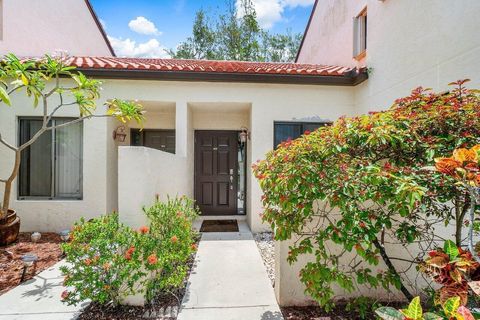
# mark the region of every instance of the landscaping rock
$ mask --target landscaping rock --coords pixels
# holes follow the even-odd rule
[[[269,232],[260,233],[254,234],[254,238],[258,248],[259,248],[260,253],[267,271],[268,276],[273,286],[275,281],[275,250],[274,246],[273,233]]]

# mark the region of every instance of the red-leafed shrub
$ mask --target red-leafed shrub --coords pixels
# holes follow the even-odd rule
[[[341,118],[332,125],[304,135],[298,139],[282,143],[277,149],[268,153],[266,159],[254,165],[254,171],[263,191],[263,220],[271,224],[277,240],[286,240],[298,235],[298,240],[291,246],[288,259],[292,263],[301,255],[314,253],[314,261],[307,263],[300,273],[301,280],[306,286],[306,292],[324,306],[328,306],[334,295],[332,284],[336,284],[348,291],[356,290],[358,285],[400,289],[409,300],[413,298],[404,275],[395,265],[399,258],[417,264],[420,259],[410,256],[405,245],[405,253],[392,256],[386,243],[407,244],[415,242],[425,244],[422,248],[427,250],[443,241],[434,230],[435,224],[454,223],[456,245],[461,246],[462,229],[471,199],[465,187],[457,184],[453,177],[433,169],[434,159],[451,155],[454,149],[464,147],[470,148],[480,142],[480,96],[478,91],[466,89],[463,81],[458,81],[450,92],[435,93],[421,88],[415,89],[410,96],[396,100],[388,110],[350,118]],[[449,171],[454,165],[443,162],[444,170]],[[383,271],[379,264],[380,260],[386,266]]]

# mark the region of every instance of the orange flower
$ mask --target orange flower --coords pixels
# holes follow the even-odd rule
[[[453,151],[453,159],[461,163],[462,164],[465,162],[470,162],[475,161],[476,157],[476,155],[475,151],[466,149],[467,148],[458,148]]]
[[[136,247],[132,246],[126,251],[125,255],[125,259],[130,260],[131,260],[133,254],[135,250],[135,248]]]
[[[455,169],[461,166],[460,162],[454,159],[450,158],[436,158],[435,161],[435,166],[438,171],[444,173],[444,174],[453,175],[455,174]]]
[[[146,226],[142,226],[139,230],[139,232],[143,234],[147,234],[149,232],[149,228]]]
[[[90,265],[92,264],[92,260],[88,258],[86,259],[85,260],[85,265],[89,266]]]
[[[475,184],[480,187],[480,174],[477,174],[474,180]]]
[[[154,254],[150,254],[152,255],[148,256],[147,260],[150,265],[153,265],[157,263],[158,261],[157,256]]]
[[[191,249],[194,251],[196,251],[198,248],[197,243],[196,245],[195,243],[191,245]]]
[[[61,293],[61,298],[62,300],[66,300],[68,297],[70,293],[68,293],[70,292],[66,290]]]
[[[171,242],[173,243],[177,243],[178,241],[178,237],[174,235],[174,236],[171,237]]]
[[[110,263],[106,262],[108,263],[104,263],[103,265],[103,269],[107,271],[109,270],[111,266]]]

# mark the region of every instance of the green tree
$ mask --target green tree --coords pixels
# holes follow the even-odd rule
[[[200,9],[196,14],[195,20],[192,31],[193,35],[179,45],[176,52],[169,50],[169,54],[174,58],[187,59],[217,59],[217,54],[215,48],[215,32],[212,28],[206,15],[204,10]]]
[[[262,40],[262,54],[261,52],[262,61],[272,61],[281,62],[294,61],[302,38],[302,35],[298,33],[293,33],[289,29],[286,34],[271,34],[264,32]]]
[[[341,117],[333,125],[306,133],[296,140],[283,142],[276,150],[267,153],[266,158],[252,167],[263,191],[263,220],[271,225],[277,240],[293,239],[287,258],[290,263],[296,262],[300,256],[314,254],[314,259],[304,265],[299,274],[308,294],[326,308],[331,308],[335,284],[347,292],[359,291],[360,286],[400,290],[409,301],[413,298],[410,288],[415,285],[406,272],[419,262],[416,256],[419,248],[425,253],[444,242],[444,234],[437,232],[439,227],[453,224],[456,242],[451,247],[461,246],[464,238],[463,227],[473,222],[478,231],[478,223],[471,217],[478,217],[480,207],[472,209],[473,194],[449,175],[430,169],[434,163],[444,168],[442,172],[468,173],[457,159],[442,158],[452,154],[453,150],[470,155],[468,159],[475,159],[473,151],[464,150],[480,144],[480,91],[466,89],[464,80],[451,83],[457,87],[447,92],[435,93],[417,87],[409,97],[397,99],[389,110],[349,118]],[[480,173],[472,174],[467,178],[480,182]],[[468,170],[478,170],[476,165],[469,163]]]
[[[113,99],[105,102],[106,110],[104,114],[96,113],[96,101],[100,96],[101,82],[87,77],[64,63],[62,59],[55,59],[47,55],[43,60],[20,60],[14,54],[9,54],[1,61],[0,70],[0,101],[9,106],[12,106],[11,95],[23,93],[32,98],[34,108],[40,107],[42,111],[42,126],[33,136],[30,140],[18,146],[14,143],[5,140],[0,131],[0,143],[14,153],[14,161],[10,176],[0,179],[0,183],[4,184],[3,204],[0,208],[0,227],[9,225],[8,213],[13,182],[19,173],[22,152],[35,142],[42,134],[89,119],[97,117],[114,117],[123,122],[134,120],[140,123],[144,120],[142,106],[135,102]],[[59,125],[52,125],[51,121],[63,108],[78,108],[78,117]],[[0,244],[14,241],[18,233],[18,228],[16,232],[5,234],[10,239],[3,239],[4,232],[0,234]]]
[[[207,17],[203,8],[197,12],[191,36],[179,45],[176,50],[169,50],[169,54],[174,58],[189,59],[211,59],[246,61],[261,61],[286,62],[294,60],[301,40],[301,34],[292,34],[290,30],[285,34],[271,34],[260,27],[252,0],[242,0],[238,2],[231,0],[227,1],[227,9],[215,19]]]

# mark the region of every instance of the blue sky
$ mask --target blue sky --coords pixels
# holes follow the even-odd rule
[[[196,10],[204,8],[211,16],[215,16],[224,11],[227,0],[118,0],[90,0],[105,29],[118,56],[155,57],[166,57],[165,48],[174,48],[191,34],[192,26]],[[253,0],[256,9],[259,22],[267,30],[277,33],[282,33],[289,29],[295,32],[303,33],[311,11],[314,0]]]

